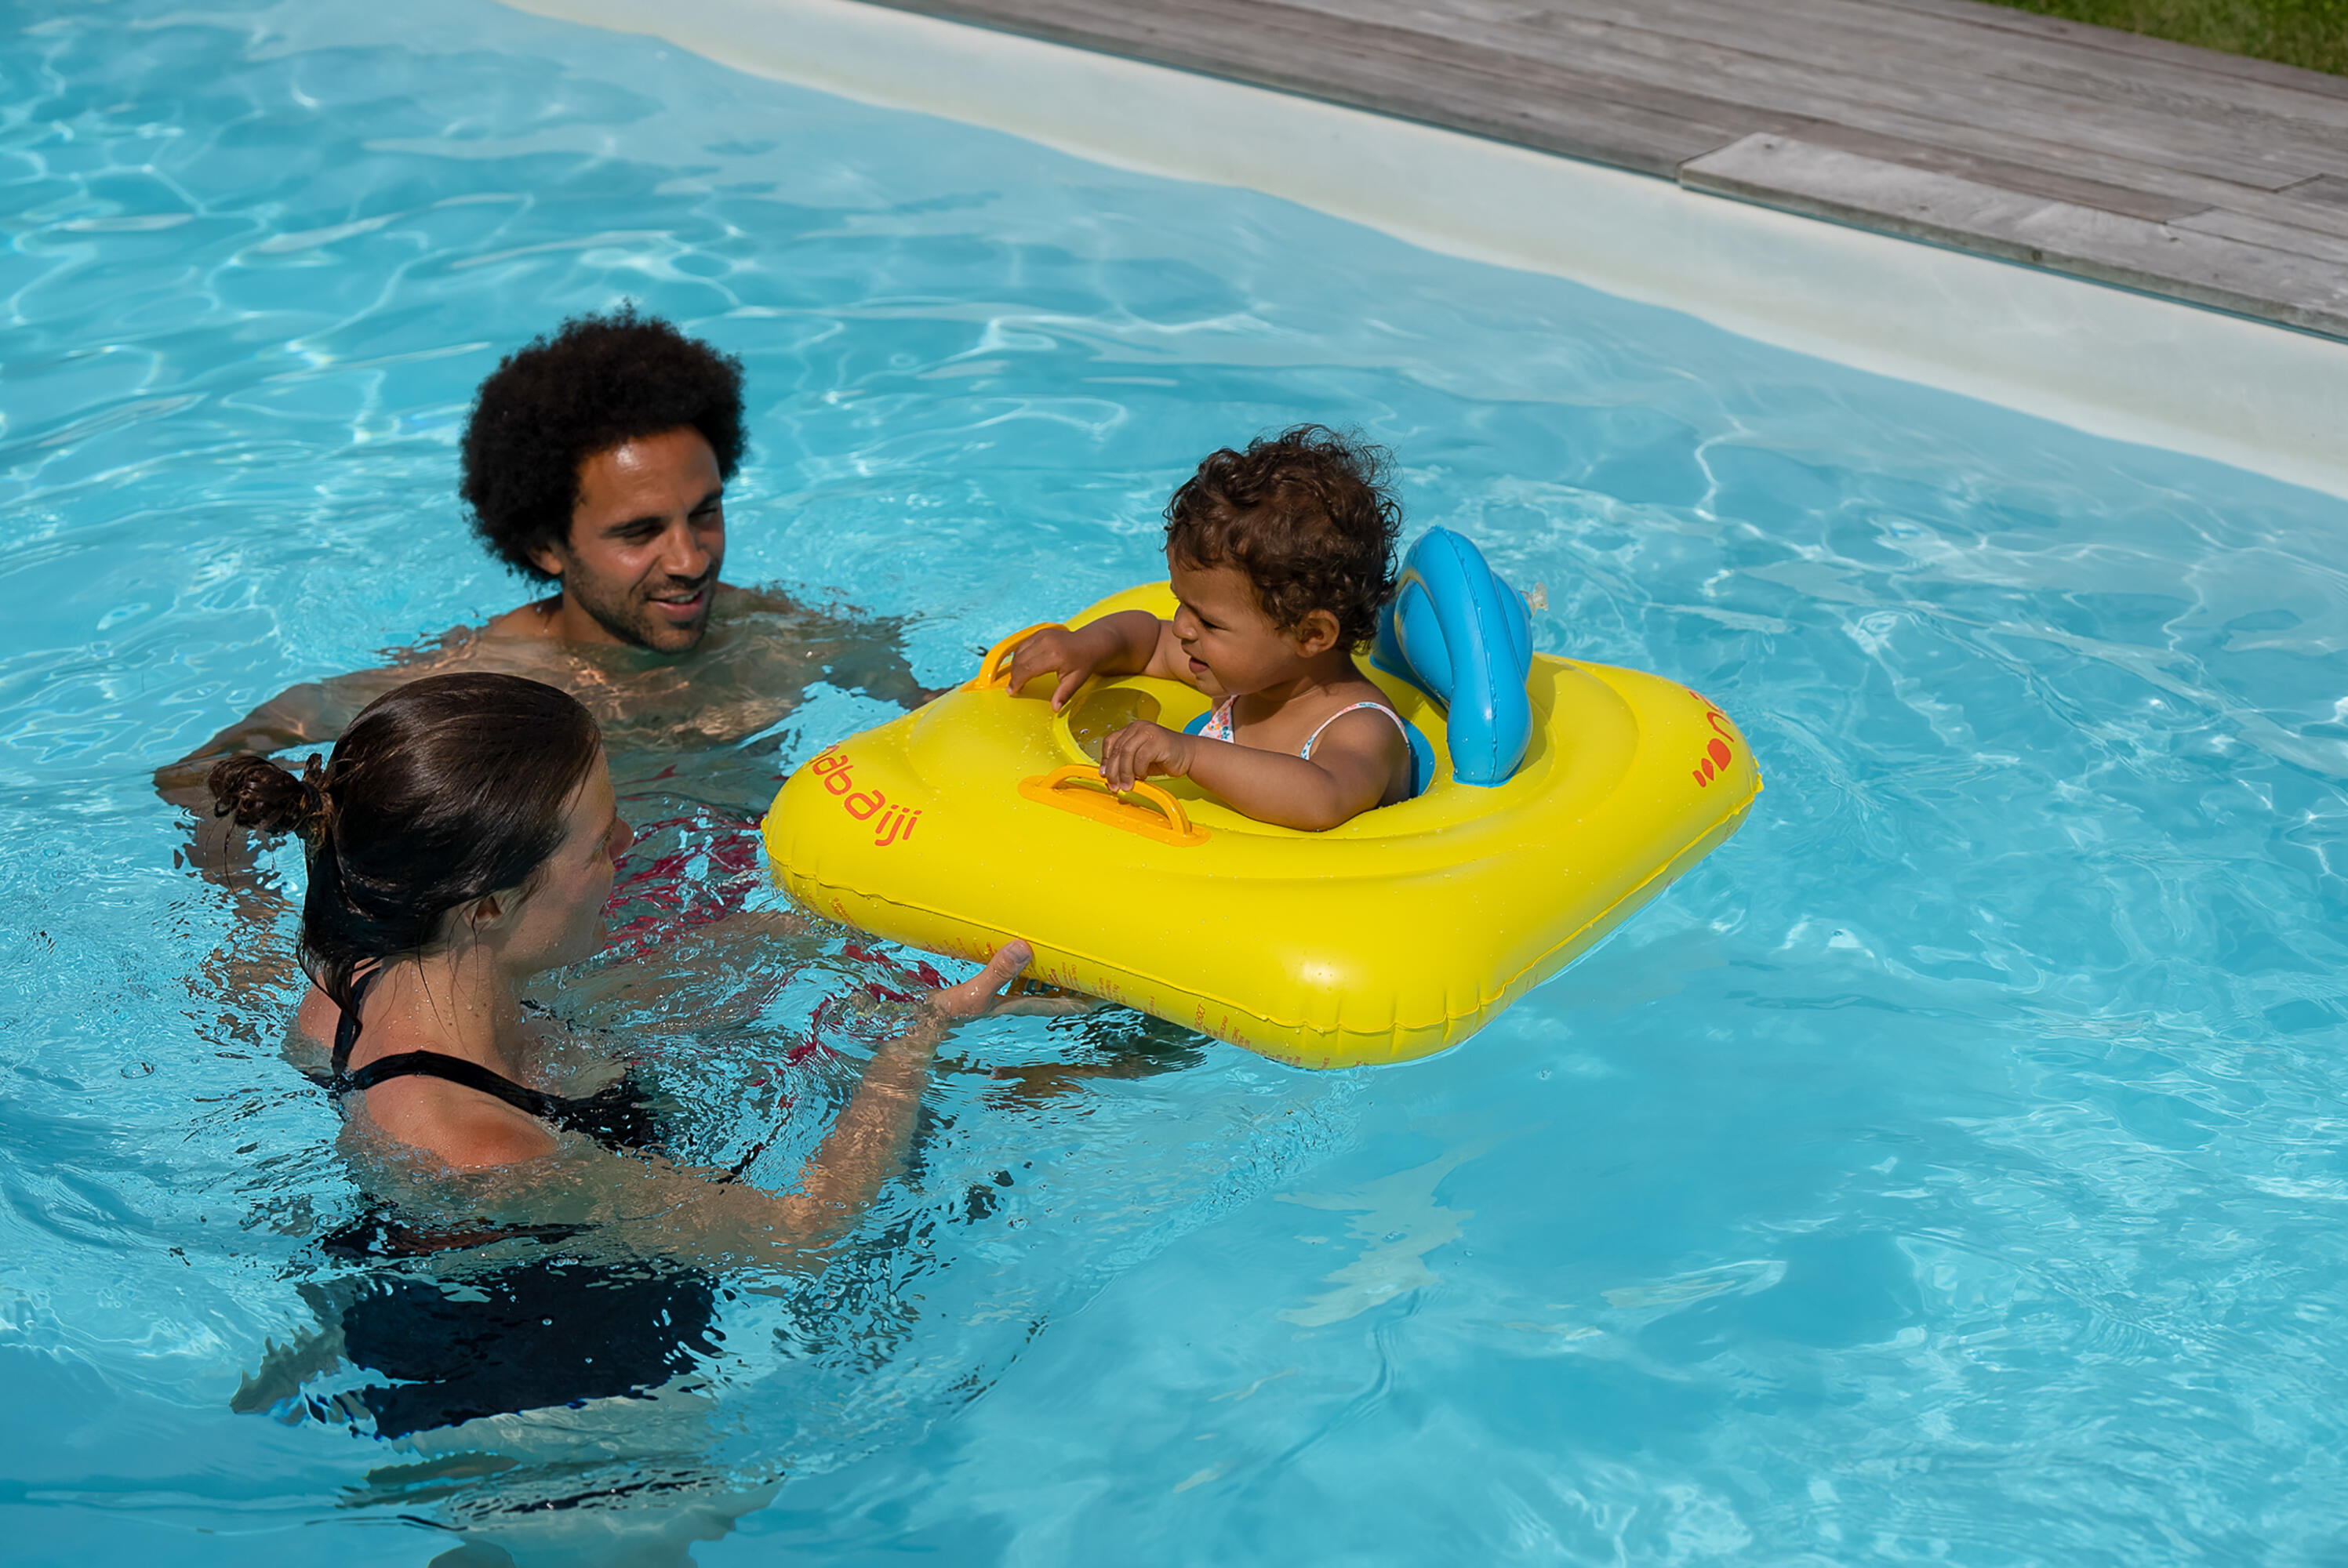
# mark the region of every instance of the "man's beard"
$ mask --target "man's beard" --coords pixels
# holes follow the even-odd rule
[[[565,592],[610,635],[630,645],[662,653],[680,653],[693,651],[705,635],[715,598],[715,572],[701,586],[706,597],[699,616],[690,626],[679,627],[658,617],[648,602],[632,593],[606,598],[582,582],[565,581]]]

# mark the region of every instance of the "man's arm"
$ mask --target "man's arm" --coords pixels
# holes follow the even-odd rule
[[[212,768],[226,757],[246,753],[266,753],[307,743],[328,744],[368,702],[425,672],[411,666],[396,666],[341,675],[289,688],[219,733],[186,756],[157,769],[153,781],[162,800],[191,812],[196,820],[187,852],[188,862],[211,879],[237,886],[254,863],[245,833],[230,820],[217,817],[206,782]]]
[[[157,769],[154,777],[158,793],[166,802],[192,810],[201,817],[210,818],[213,804],[204,784],[212,767],[229,756],[245,753],[265,753],[331,737],[325,723],[327,682],[307,682],[288,689],[221,731],[188,755]]]
[[[819,651],[824,681],[834,686],[911,709],[940,694],[941,690],[922,686],[911,670],[902,647],[902,620],[892,617],[859,618],[806,606],[772,589],[721,584],[729,613],[771,615],[798,623],[800,641]]]

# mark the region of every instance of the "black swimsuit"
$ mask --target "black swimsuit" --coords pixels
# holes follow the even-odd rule
[[[351,1006],[342,1009],[332,1053],[333,1076],[320,1081],[336,1094],[363,1091],[396,1078],[417,1076],[435,1078],[488,1094],[541,1121],[589,1137],[615,1152],[638,1153],[658,1144],[659,1134],[647,1095],[627,1076],[588,1097],[564,1097],[530,1089],[471,1061],[433,1051],[406,1051],[380,1058],[353,1073],[347,1064],[361,1030],[359,1013],[367,989],[381,971],[376,968],[354,980]]]
[[[561,1247],[590,1226],[477,1227],[429,1232],[403,1224],[380,1206],[321,1240],[322,1250],[344,1261],[374,1260],[378,1266],[335,1290],[345,1358],[392,1380],[310,1405],[321,1417],[364,1412],[384,1439],[484,1417],[616,1397],[637,1397],[690,1373],[718,1352],[715,1283],[701,1271],[654,1257],[623,1265],[564,1255]],[[430,1076],[486,1093],[553,1125],[587,1135],[618,1153],[644,1153],[660,1141],[648,1095],[628,1077],[589,1097],[569,1098],[530,1090],[476,1063],[438,1052],[408,1051],[382,1058],[353,1072],[347,1061],[360,1032],[356,1009],[377,970],[359,979],[336,1030],[332,1077],[316,1080],[335,1093],[359,1092],[396,1077]],[[400,1264],[515,1240],[536,1240],[549,1254],[448,1278],[407,1273]]]

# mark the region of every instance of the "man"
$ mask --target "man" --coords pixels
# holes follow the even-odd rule
[[[212,822],[203,779],[222,756],[329,742],[368,701],[412,679],[460,668],[527,675],[572,691],[602,723],[618,774],[658,778],[689,799],[757,812],[773,788],[773,771],[735,745],[783,718],[816,680],[911,705],[926,696],[905,666],[890,622],[852,621],[806,609],[777,594],[721,584],[726,541],[724,491],[746,448],[740,362],[626,306],[608,315],[577,317],[505,360],[481,386],[463,439],[461,491],[479,538],[508,565],[555,590],[475,629],[462,628],[393,656],[389,666],[293,687],[156,774],[160,793],[199,815],[198,862],[240,858],[232,832]]]

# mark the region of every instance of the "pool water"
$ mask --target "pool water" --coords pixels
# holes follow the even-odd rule
[[[1113,171],[1007,138],[748,78],[675,50],[465,1],[26,4],[0,50],[4,643],[0,679],[0,1525],[17,1563],[2333,1563],[2347,1528],[2348,1006],[2342,994],[2348,718],[2348,504],[1760,346],[1668,312],[1429,253],[1270,198]],[[319,1324],[313,1296],[365,1274],[319,1244],[364,1208],[329,1106],[280,1058],[298,857],[236,897],[174,863],[186,831],[149,775],[263,698],[508,609],[525,590],[471,545],[453,497],[456,438],[473,385],[525,336],[630,297],[745,358],[755,451],[731,492],[730,579],[773,584],[896,641],[922,682],[955,681],[993,638],[1157,572],[1158,507],[1204,451],[1304,418],[1358,427],[1396,450],[1409,521],[1468,533],[1516,582],[1546,586],[1540,648],[1659,671],[1718,700],[1750,736],[1770,784],[1746,830],[1600,948],[1461,1049],[1407,1067],[1312,1076],[1127,1016],[973,1026],[937,1078],[915,1165],[820,1280],[721,1276],[714,1348],[661,1394],[386,1440],[334,1400],[361,1378],[286,1358]],[[891,707],[821,683],[747,741],[622,757],[628,811],[654,830],[631,863],[630,947],[550,991],[559,1011],[623,1039],[689,1111],[684,1143],[780,1180],[829,1114],[879,958],[838,932],[729,945],[717,915],[776,906],[743,837],[783,768]],[[1056,1081],[1044,1067],[1107,1061],[1165,1071]]]

